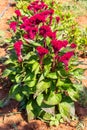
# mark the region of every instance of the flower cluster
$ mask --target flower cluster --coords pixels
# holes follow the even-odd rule
[[[22,12],[21,14],[20,10],[16,10],[15,12],[17,16],[19,22],[19,17],[21,21],[20,23],[22,24],[18,25],[18,23],[14,21],[10,23],[10,28],[14,31],[16,31],[17,26],[17,24],[22,31],[23,29],[23,38],[29,40],[38,40],[37,37],[38,36],[43,38],[43,45],[37,47],[36,50],[38,52],[40,60],[40,65],[42,61],[42,60],[44,57],[44,55],[48,54],[48,51],[51,55],[50,49],[49,51],[49,46],[47,46],[46,39],[48,36],[50,39],[50,45],[52,50],[51,50],[54,54],[55,56],[52,58],[59,61],[57,62],[63,62],[65,66],[66,70],[68,67],[68,63],[70,59],[74,54],[74,51],[63,53],[65,54],[60,55],[59,53],[60,53],[62,48],[66,48],[68,46],[73,49],[76,48],[76,44],[73,43],[69,45],[68,41],[66,40],[59,40],[57,37],[57,30],[51,28],[53,20],[55,18],[56,23],[54,24],[58,24],[60,21],[60,17],[58,16],[54,17],[54,12],[54,10],[53,9],[49,9],[47,5],[44,2],[37,0],[33,2],[27,7],[29,9],[27,10],[32,10],[34,14],[30,17],[26,16],[22,16]],[[18,57],[18,59],[21,63],[22,60],[22,56],[21,51],[22,42],[21,41],[17,41],[14,45],[15,50]],[[53,62],[55,62],[54,59]]]
[[[40,10],[45,9],[48,7],[45,3],[38,0],[37,0],[33,2],[28,6],[28,9],[34,11],[34,13],[36,13]]]

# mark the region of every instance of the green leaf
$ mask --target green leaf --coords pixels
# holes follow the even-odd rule
[[[46,39],[47,46],[49,46],[51,41],[51,40],[48,36]]]
[[[27,85],[29,87],[34,87],[36,83],[37,80],[35,78],[34,80],[30,80],[26,82],[25,81],[25,85]]]
[[[28,101],[26,108],[28,118],[28,122],[29,121],[35,118],[35,116],[33,112],[33,108],[31,100],[29,103]]]
[[[73,84],[73,87],[78,91],[82,91],[84,87],[83,87],[82,83],[75,83],[77,84]]]
[[[49,96],[48,97],[47,101],[43,101],[48,105],[56,105],[60,103],[62,99],[62,95],[60,94],[55,94],[55,92],[51,92]]]
[[[4,64],[6,65],[10,64],[14,64],[12,60],[11,59],[7,59]]]
[[[25,82],[32,81],[35,77],[33,73],[29,72],[28,71],[28,75],[27,73],[23,80],[23,82]]]
[[[83,73],[84,73],[84,69],[78,68],[74,69],[76,70],[72,70],[74,71],[70,73],[76,78],[79,79],[83,79],[84,78]]]
[[[63,86],[64,85],[64,81],[63,81],[59,78],[58,78],[56,86],[59,87]]]
[[[74,103],[72,102],[63,102],[59,104],[59,111],[61,115],[64,119],[66,121],[70,122],[70,118],[74,116],[75,116],[75,110]]]
[[[51,82],[49,81],[43,80],[45,81],[42,81],[38,83],[37,82],[36,88],[36,92],[34,96],[35,97],[39,94],[45,91],[51,86]]]
[[[24,95],[25,95],[29,101],[29,90],[28,86],[24,86],[22,89],[23,96]]]
[[[55,119],[55,121],[50,121],[50,126],[58,126],[59,125],[59,121]]]
[[[36,41],[26,39],[26,40],[31,46],[35,46],[36,47],[42,45],[40,43],[34,42]]]
[[[21,74],[17,74],[15,77],[16,83],[20,83],[21,81]]]
[[[30,101],[32,100],[28,101],[26,108],[28,117],[28,121],[32,120],[33,119],[38,116],[39,116],[39,115],[41,111],[41,109],[37,104],[35,100]]]
[[[13,71],[9,69],[5,69],[2,75],[3,78],[8,77],[6,76],[10,76],[8,75]]]
[[[23,57],[24,60],[28,60],[31,56],[30,52]]]
[[[72,87],[72,85],[71,81],[67,80],[68,79],[64,79],[60,78],[62,79],[58,78],[58,80],[56,86],[59,87],[61,88],[59,89],[66,90],[71,87]]]
[[[41,106],[42,103],[44,98],[43,94],[39,94],[41,95],[38,95],[36,100],[38,105]]]
[[[38,64],[40,63],[36,62],[32,65],[32,72],[36,72],[34,73],[37,74],[39,70],[40,65]]]
[[[61,114],[54,114],[56,115],[51,117],[50,125],[53,125],[58,126],[61,118]]]
[[[48,113],[45,112],[43,116],[43,119],[47,121],[49,121],[51,117],[51,115],[52,114]]]
[[[58,79],[58,76],[56,72],[51,73],[47,74],[47,76],[45,77],[53,79]]]
[[[17,85],[13,85],[10,90],[9,92],[9,96],[14,99],[15,99],[20,102],[22,100],[23,100],[24,97],[21,91],[23,91],[20,89],[22,89],[18,84]]]
[[[75,90],[71,88],[70,87],[67,91],[70,97],[73,101],[77,101],[79,99],[79,95],[78,91]]]
[[[43,72],[40,77],[38,82],[42,81],[43,79],[44,81],[44,77],[45,79]]]

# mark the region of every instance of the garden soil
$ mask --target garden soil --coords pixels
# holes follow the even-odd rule
[[[77,127],[80,130],[87,130],[87,107],[84,108],[80,106],[80,105],[76,103],[76,113],[79,117],[79,123],[78,121],[74,121],[69,123],[61,124],[57,127],[50,127],[45,123],[41,121],[37,120],[33,120],[28,123],[27,120],[26,112],[25,111],[21,112],[18,111],[19,103],[13,100],[11,100],[8,105],[1,109],[0,107],[0,130],[77,130]],[[0,31],[4,30],[4,39],[7,38],[11,37],[11,35],[8,30],[9,28],[8,23],[7,25],[7,20],[10,19],[14,12],[14,7],[9,7],[5,12],[1,18],[0,21]],[[1,78],[0,79],[0,100],[4,98],[8,93],[9,89],[11,85],[8,79],[5,79],[5,81],[2,81]],[[8,4],[8,0],[0,0],[0,15],[4,9],[5,9]],[[82,16],[78,18],[77,19],[78,22],[82,27],[84,24],[87,25],[87,16]],[[87,67],[87,58],[80,58],[80,62],[81,60],[84,64],[82,65],[80,65],[78,66],[86,69]],[[6,50],[5,52],[6,47],[0,47],[0,58],[6,55]],[[0,64],[0,75],[1,77],[2,72],[4,69],[5,68],[3,64],[1,62]],[[87,80],[86,78],[83,82],[84,86],[87,87]],[[87,75],[87,69],[84,74],[86,77]],[[64,1],[65,3],[65,0],[61,0]]]

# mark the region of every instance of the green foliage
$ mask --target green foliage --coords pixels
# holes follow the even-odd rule
[[[66,121],[70,122],[69,121],[75,117],[75,114],[74,101],[78,101],[79,97],[79,93],[82,87],[79,81],[81,82],[80,76],[82,75],[83,70],[81,69],[75,68],[74,60],[75,61],[76,60],[74,55],[74,53],[72,58],[66,63],[67,59],[62,63],[55,56],[61,57],[65,54],[69,52],[74,52],[75,48],[70,48],[70,44],[75,41],[77,45],[77,49],[80,44],[80,40],[78,43],[77,41],[79,34],[80,36],[79,31],[77,27],[77,25],[73,20],[73,16],[69,13],[65,14],[65,11],[63,14],[61,5],[57,5],[57,3],[55,3],[53,7],[55,12],[53,16],[53,19],[51,27],[52,31],[58,30],[56,38],[63,41],[65,39],[69,41],[69,44],[65,48],[63,47],[59,52],[58,50],[57,55],[56,55],[53,48],[51,44],[51,38],[47,37],[46,39],[42,37],[37,33],[35,39],[31,40],[32,39],[24,39],[23,34],[24,36],[25,32],[23,29],[20,29],[20,26],[23,22],[20,17],[15,16],[10,20],[13,21],[17,21],[18,25],[16,31],[11,32],[13,33],[13,34],[9,44],[7,60],[6,59],[5,65],[7,65],[7,69],[3,72],[3,78],[8,77],[11,81],[13,84],[9,92],[9,98],[11,98],[15,99],[21,103],[22,104],[22,108],[26,109],[28,117],[28,121],[35,118],[39,118],[45,120],[46,122],[50,122],[50,125],[57,125],[61,122]],[[28,16],[29,18],[34,15],[33,12],[28,10],[26,6],[27,6],[27,2],[24,3],[24,5],[22,1],[18,2],[17,6],[21,11],[22,16]],[[42,58],[43,55],[38,54],[37,49],[38,46],[43,46],[50,51],[43,57]],[[19,46],[17,46],[16,50],[14,46],[16,41],[19,41],[20,39],[23,43],[22,48],[19,48]],[[52,5],[51,1],[46,1],[47,4],[49,9],[52,8]],[[60,16],[61,22],[57,23],[56,22],[55,20],[56,16]],[[45,39],[46,41],[46,47],[43,45],[44,41]],[[48,25],[49,20],[48,18],[45,24]],[[39,26],[41,27],[42,25],[40,22]]]

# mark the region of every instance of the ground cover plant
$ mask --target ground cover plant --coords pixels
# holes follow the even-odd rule
[[[78,62],[76,62],[77,58],[75,50],[78,48],[78,44],[75,44],[75,39],[70,35],[69,37],[64,34],[68,34],[63,32],[66,31],[68,24],[65,24],[65,21],[72,20],[70,14],[64,16],[63,19],[61,12],[56,11],[56,3],[50,2],[47,4],[41,1],[34,1],[29,4],[25,10],[19,9],[21,10],[15,10],[15,16],[11,20],[9,24],[13,34],[9,44],[7,59],[5,63],[7,65],[7,69],[4,71],[3,76],[4,77],[8,76],[12,83],[13,84],[9,92],[8,99],[15,99],[19,101],[22,109],[26,109],[28,117],[28,121],[35,118],[38,118],[50,123],[50,125],[57,125],[61,122],[66,121],[70,122],[71,119],[75,119],[75,111],[74,102],[79,101],[79,93],[82,89],[81,81],[82,77],[83,70],[79,68],[75,68]],[[73,21],[69,24],[72,25]],[[53,11],[53,5],[55,9]]]
[[[75,14],[78,18],[78,16],[86,15],[87,9],[87,1],[83,0],[71,0],[63,3],[64,9],[65,10],[70,10],[73,14],[74,12],[74,16]],[[59,1],[60,1],[61,0],[59,0]]]

